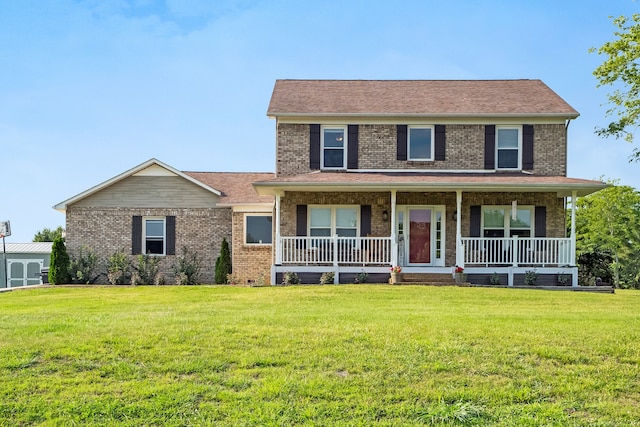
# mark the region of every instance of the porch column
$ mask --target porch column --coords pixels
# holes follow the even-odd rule
[[[464,248],[462,242],[461,224],[462,210],[462,190],[456,190],[456,209],[457,213],[456,218],[456,265],[464,268]]]
[[[275,199],[275,246],[276,250],[275,251],[275,264],[279,266],[282,262],[282,247],[280,239],[280,233],[281,235],[280,226],[280,202],[281,197],[280,192],[277,192]]]
[[[576,212],[577,194],[577,190],[572,190],[571,203],[571,246],[570,263],[571,267],[576,266]],[[574,274],[572,274],[572,286],[578,286],[578,281],[577,268]]]
[[[391,190],[391,214],[390,218],[391,230],[390,237],[391,235],[391,262],[392,266],[398,265],[398,245],[396,231],[396,194],[397,194],[396,190]]]

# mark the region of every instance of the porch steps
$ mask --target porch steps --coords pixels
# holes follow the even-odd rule
[[[396,284],[400,285],[405,284],[417,284],[437,286],[458,286],[455,281],[455,280],[450,273],[403,273],[402,282]]]

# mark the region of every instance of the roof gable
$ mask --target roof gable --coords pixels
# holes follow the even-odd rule
[[[541,116],[575,118],[579,113],[540,80],[276,80],[267,114],[272,117],[319,116],[380,116],[439,117],[456,116],[460,117],[479,116]]]
[[[214,195],[221,196],[220,191],[179,171],[168,165],[163,163],[153,158],[145,162],[91,188],[55,205],[54,209],[64,212],[68,205],[76,203],[132,176],[175,176],[180,177],[210,192]]]

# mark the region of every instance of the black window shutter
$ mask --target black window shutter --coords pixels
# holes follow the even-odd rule
[[[348,135],[347,142],[348,146],[347,159],[347,169],[358,169],[358,139],[359,125],[348,125]]]
[[[407,125],[397,125],[397,160],[402,161],[407,161]]]
[[[316,170],[320,169],[320,124],[310,124],[310,161],[309,165],[311,170]]]
[[[175,235],[176,216],[166,216],[166,255],[175,255],[175,242],[176,244]]]
[[[495,125],[485,125],[485,162],[484,169],[495,169],[495,153],[496,149],[495,144],[496,144],[495,137]]]
[[[535,209],[535,237],[546,237],[546,206],[536,206]]]
[[[533,138],[534,136],[534,129],[533,125],[523,125],[523,139],[522,168],[525,170],[533,170],[534,154]]]
[[[296,236],[307,236],[307,205],[297,205],[296,214]]]
[[[132,255],[136,255],[141,254],[142,250],[142,216],[133,216],[132,221]]]
[[[481,206],[470,206],[470,237],[481,237]]]
[[[362,205],[360,215],[361,220],[360,235],[362,237],[366,237],[371,234],[372,229],[371,224],[372,210],[371,205]]]
[[[446,160],[446,129],[445,125],[435,125],[435,161],[442,161]]]

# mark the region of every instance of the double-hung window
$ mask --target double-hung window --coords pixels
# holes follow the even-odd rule
[[[157,255],[165,255],[165,246],[166,236],[165,217],[161,218],[144,218],[143,225],[143,253]]]
[[[310,207],[309,212],[309,236],[332,236],[336,235],[340,237],[356,237],[358,232],[358,215],[359,211],[358,207],[345,206],[335,207],[321,207]]]
[[[245,244],[250,245],[267,245],[272,243],[272,215],[268,214],[245,214]]]
[[[496,149],[497,169],[507,169],[518,170],[522,168],[522,126],[496,126]]]
[[[517,207],[515,219],[512,216],[512,208],[504,206],[485,206],[483,209],[483,237],[512,237],[516,235],[523,237],[531,237],[533,234],[532,229],[533,207]]]
[[[408,131],[408,160],[421,161],[430,161],[434,159],[433,126],[409,126]]]
[[[321,162],[323,169],[334,169],[338,170],[346,168],[347,126],[323,126],[321,134],[322,157]]]

